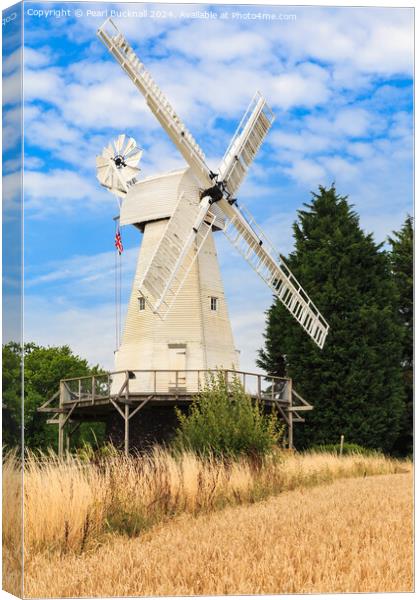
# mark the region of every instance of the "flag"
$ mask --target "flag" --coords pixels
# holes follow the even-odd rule
[[[121,255],[123,251],[123,246],[121,238],[121,236],[119,228],[118,228],[116,232],[115,239],[115,246],[118,251],[119,254]]]

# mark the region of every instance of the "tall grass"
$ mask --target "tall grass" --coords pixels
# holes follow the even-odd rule
[[[29,453],[26,458],[24,472],[24,538],[25,552],[52,551],[62,553],[80,553],[104,541],[107,535],[118,533],[134,536],[155,524],[183,513],[195,515],[233,505],[250,503],[287,490],[310,486],[340,478],[400,472],[407,469],[406,464],[377,455],[369,457],[356,455],[340,457],[326,454],[297,454],[275,453],[259,464],[245,458],[229,462],[212,458],[201,459],[192,453],[184,453],[176,457],[157,447],[149,455],[136,457],[114,456],[98,462],[85,463],[71,455],[59,460],[54,454],[39,456]],[[14,456],[9,454],[4,463],[4,489],[12,489],[17,471]],[[16,546],[15,531],[20,530],[16,527],[15,516],[4,522],[3,536],[6,546]]]
[[[22,596],[22,533],[23,529],[22,516],[23,495],[22,476],[22,466],[20,457],[17,451],[13,451],[8,454],[3,464],[2,507],[2,541],[3,553],[2,560],[3,568],[2,577],[3,588],[12,594],[18,596]]]

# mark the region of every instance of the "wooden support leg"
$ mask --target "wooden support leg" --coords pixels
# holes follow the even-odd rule
[[[124,417],[125,425],[125,455],[128,456],[129,452],[129,406],[127,403],[125,406],[125,413]]]
[[[289,450],[293,450],[293,414],[292,410],[293,406],[292,389],[292,380],[290,380],[288,387],[288,404],[289,402],[288,411],[288,446]]]
[[[64,452],[64,427],[65,415],[61,413],[60,413],[59,417],[58,430],[58,451],[59,457],[62,457]]]
[[[124,445],[125,455],[128,456],[129,452],[129,420],[149,402],[153,397],[152,395],[148,397],[138,406],[130,413],[129,405],[126,402],[123,412],[116,402],[111,398],[111,402],[124,420]]]
[[[291,412],[289,412],[289,416],[288,433],[288,446],[289,450],[292,450],[293,448],[293,417]]]

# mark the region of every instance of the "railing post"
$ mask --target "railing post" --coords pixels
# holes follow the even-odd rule
[[[261,377],[262,376],[258,375],[258,388],[257,390],[258,398],[261,399]]]
[[[95,400],[95,392],[96,380],[95,376],[92,376],[92,404],[94,404]]]
[[[64,452],[64,422],[65,418],[63,413],[60,411],[58,419],[58,453],[59,457],[62,457]],[[60,381],[60,392],[59,407],[61,411],[64,405],[65,391],[66,393],[64,381]]]
[[[290,378],[288,388],[288,415],[289,419],[288,430],[288,446],[289,450],[293,450],[293,409],[292,386],[292,381]]]
[[[82,381],[80,378],[78,381],[78,397],[79,401],[81,400],[82,386]]]

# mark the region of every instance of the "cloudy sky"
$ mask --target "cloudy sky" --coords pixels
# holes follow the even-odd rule
[[[361,216],[361,225],[381,243],[412,211],[412,128],[413,10],[398,8],[256,7],[188,5],[148,5],[147,16],[140,16],[146,6],[139,4],[39,3],[25,2],[25,80],[25,337],[41,344],[66,344],[91,361],[112,369],[115,345],[113,217],[118,213],[115,198],[99,186],[95,176],[95,157],[118,133],[132,134],[143,148],[142,175],[148,175],[183,166],[183,161],[147,108],[141,96],[95,35],[105,16],[91,14],[100,8],[117,11],[115,20],[200,144],[215,170],[255,90],[264,93],[277,119],[238,197],[249,210],[285,255],[294,247],[290,229],[299,208],[310,199],[310,191],[335,182],[339,194],[347,195]],[[271,303],[271,292],[226,244],[219,233],[217,243],[236,344],[241,351],[241,367],[254,370],[257,349],[261,347],[265,311]],[[18,111],[13,94],[18,81],[18,56],[11,45],[4,60],[5,91],[5,171],[9,206],[13,206],[18,164],[16,160]],[[123,257],[123,300],[127,300],[141,236],[135,229],[125,228],[122,233],[125,250]],[[250,11],[276,15],[269,19],[237,18]],[[196,11],[216,13],[215,19],[192,18]]]

